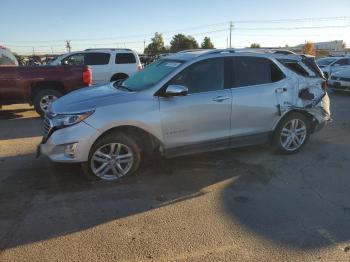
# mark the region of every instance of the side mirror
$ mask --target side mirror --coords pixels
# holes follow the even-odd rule
[[[188,88],[186,86],[178,85],[169,85],[166,90],[166,96],[186,96],[188,93]]]
[[[66,60],[64,60],[59,63],[62,65],[68,65],[68,61]]]

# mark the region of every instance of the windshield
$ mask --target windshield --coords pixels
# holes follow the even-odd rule
[[[336,60],[336,58],[320,58],[322,59],[317,59],[317,64],[320,66],[326,66],[330,64]]]
[[[59,64],[59,60],[64,56],[59,56],[57,57],[48,63],[48,65],[55,65]]]
[[[132,91],[139,91],[147,88],[157,83],[183,63],[183,61],[167,59],[160,59],[149,65],[145,67],[145,69],[133,75],[129,78],[123,82],[122,87],[126,88]]]

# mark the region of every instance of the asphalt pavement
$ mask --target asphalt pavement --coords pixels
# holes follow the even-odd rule
[[[276,154],[266,145],[194,155],[167,160],[165,166],[145,165],[136,175],[115,183],[86,181],[78,165],[52,164],[44,157],[35,159],[35,149],[41,138],[41,121],[30,106],[23,105],[5,106],[0,111],[0,261],[350,261],[350,94],[331,94],[333,122],[322,131],[311,136],[308,144],[297,154],[288,156]]]

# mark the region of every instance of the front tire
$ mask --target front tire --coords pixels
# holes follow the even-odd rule
[[[50,104],[51,103],[57,99],[62,96],[62,93],[56,90],[52,89],[44,89],[35,94],[33,101],[34,107],[37,113],[43,118]]]
[[[88,161],[82,164],[82,168],[86,177],[90,180],[101,180],[114,181],[133,174],[139,167],[141,159],[140,149],[134,140],[122,133],[112,133],[104,136],[97,140],[90,150]]]
[[[297,112],[292,112],[282,119],[278,125],[274,133],[273,141],[275,149],[279,152],[285,154],[292,154],[298,152],[306,143],[310,135],[311,125],[310,120],[306,116],[301,113]]]

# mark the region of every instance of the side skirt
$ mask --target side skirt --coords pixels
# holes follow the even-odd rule
[[[230,137],[232,138],[206,142],[198,144],[184,146],[167,149],[164,150],[163,153],[166,158],[170,158],[187,155],[206,152],[222,150],[233,148],[236,148],[261,144],[263,144],[271,141],[272,136],[272,132],[264,132],[264,133],[235,137]]]

